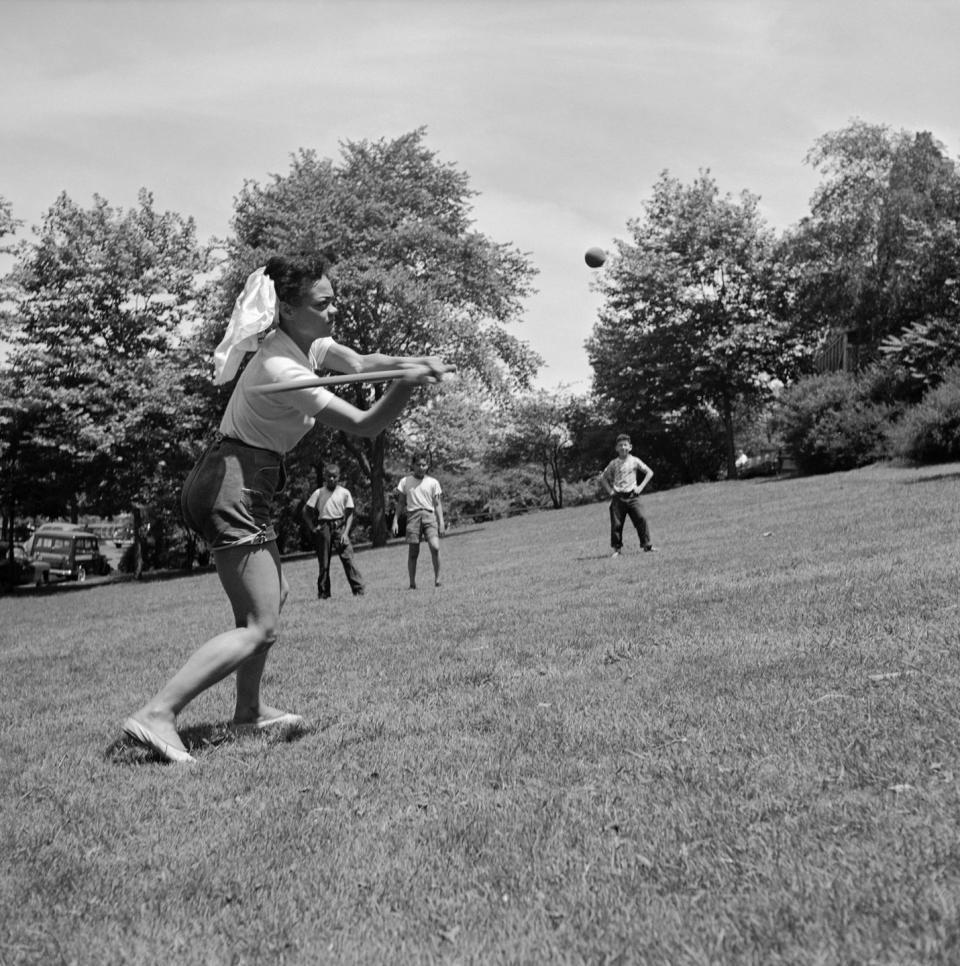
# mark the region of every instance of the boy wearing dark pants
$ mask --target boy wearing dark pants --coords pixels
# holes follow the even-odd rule
[[[601,484],[611,498],[609,509],[612,556],[619,557],[622,550],[622,534],[625,520],[628,516],[637,531],[643,550],[648,552],[656,549],[651,542],[648,526],[641,508],[640,495],[653,476],[653,471],[641,460],[631,454],[632,446],[629,436],[622,434],[616,440],[617,457],[609,463],[600,476]]]
[[[330,464],[325,469],[325,485],[312,492],[304,507],[302,515],[304,521],[314,538],[319,568],[317,587],[319,599],[328,599],[331,593],[330,576],[330,565],[334,551],[340,556],[345,574],[354,596],[362,596],[364,592],[363,580],[354,562],[354,551],[349,537],[354,513],[354,503],[349,490],[339,484],[340,472],[338,465]]]

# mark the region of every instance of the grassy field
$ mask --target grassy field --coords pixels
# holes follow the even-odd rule
[[[920,470],[878,467],[828,477],[703,485],[650,495],[646,507],[659,554],[641,554],[631,531],[623,558],[609,560],[603,503],[454,531],[443,541],[444,587],[433,589],[427,550],[421,554],[422,590],[407,591],[403,545],[358,555],[369,595],[355,600],[336,569],[332,601],[317,602],[313,559],[288,562],[292,594],[266,677],[265,698],[308,717],[311,729],[291,739],[228,736],[233,686],[227,681],[188,707],[180,724],[198,767],[164,766],[120,739],[120,723],[203,639],[228,623],[228,606],[214,575],[6,596],[0,606],[0,964],[491,964],[896,964],[960,962],[960,465]]]

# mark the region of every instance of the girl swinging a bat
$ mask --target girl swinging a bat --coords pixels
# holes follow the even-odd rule
[[[439,382],[451,368],[434,357],[397,357],[376,353],[363,355],[336,343],[332,336],[335,318],[334,293],[322,256],[275,257],[249,277],[244,290],[238,298],[226,334],[214,356],[214,382],[221,385],[233,379],[246,352],[256,351],[234,387],[216,435],[185,481],[180,499],[185,522],[210,545],[219,578],[233,608],[235,627],[206,641],[151,699],[122,724],[126,734],[170,762],[195,763],[176,730],[176,716],[194,697],[236,671],[236,704],[231,727],[240,730],[303,727],[301,716],[264,704],[259,689],[267,655],[277,638],[280,611],[289,589],[283,574],[270,513],[271,500],[284,484],[283,458],[318,421],[332,428],[368,438],[377,435],[398,417],[417,385]],[[372,382],[383,368],[399,369],[402,373],[369,410],[358,409],[320,385],[304,386],[321,366],[344,373],[367,374]],[[268,391],[288,382],[296,386],[288,391]]]

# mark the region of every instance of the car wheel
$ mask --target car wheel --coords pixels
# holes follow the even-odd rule
[[[86,581],[87,577],[87,573],[84,567],[81,566],[77,568],[77,574],[76,578],[77,582],[82,582]]]

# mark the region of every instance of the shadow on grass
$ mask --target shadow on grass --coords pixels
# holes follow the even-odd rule
[[[789,471],[761,477],[758,476],[739,479],[733,482],[764,484],[773,484],[791,481],[798,479],[801,475],[798,471]]]
[[[481,525],[475,525],[470,527],[459,528],[451,532],[448,530],[443,536],[442,540],[448,540],[457,537],[484,531],[485,527]]]
[[[614,558],[612,550],[605,550],[599,553],[581,555],[573,558],[576,562],[581,562],[607,559],[614,563],[625,558],[636,557],[655,556],[655,554],[647,554],[640,550],[633,551],[627,550],[622,550],[619,557]]]
[[[298,741],[314,730],[310,725],[279,727],[255,731],[238,731],[232,728],[228,722],[194,724],[179,731],[181,739],[188,752],[202,761],[205,751],[231,745],[239,746],[252,744],[263,745],[273,745]],[[132,766],[164,764],[171,764],[154,751],[140,744],[125,734],[121,734],[104,750],[104,759],[117,765]]]
[[[947,480],[956,480],[960,475],[960,466],[952,470],[940,473],[923,476],[903,481],[903,485],[910,485],[923,484]]]

